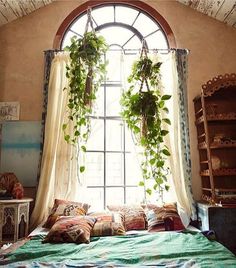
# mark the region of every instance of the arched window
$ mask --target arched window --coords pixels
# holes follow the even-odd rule
[[[86,171],[84,175],[90,202],[94,208],[104,208],[107,204],[122,203],[134,203],[142,201],[144,197],[144,190],[138,187],[138,182],[142,180],[142,176],[131,133],[127,128],[120,115],[121,107],[119,102],[123,90],[125,90],[127,76],[134,60],[138,55],[142,45],[142,41],[145,40],[147,48],[151,50],[158,49],[169,49],[169,44],[166,32],[171,32],[169,26],[165,23],[164,27],[150,14],[150,10],[146,11],[140,8],[146,5],[139,1],[132,1],[136,3],[141,3],[141,7],[127,4],[126,0],[119,3],[107,3],[91,6],[94,29],[104,36],[109,46],[109,50],[104,57],[108,62],[106,77],[97,93],[97,100],[95,104],[94,112],[91,118],[91,134],[88,141],[86,156]],[[78,14],[74,11],[70,19],[67,19],[58,31],[56,39],[57,43],[57,49],[59,44],[61,49],[70,44],[71,37],[75,36],[82,37],[84,33],[87,20],[85,5],[83,10],[80,9]],[[66,29],[64,24],[68,24]]]

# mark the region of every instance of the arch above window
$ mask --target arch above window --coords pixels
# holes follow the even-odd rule
[[[124,49],[132,48],[133,49],[142,47],[140,44],[144,38],[149,49],[165,49],[171,47],[176,47],[175,39],[172,30],[164,18],[154,9],[148,5],[140,1],[123,1],[125,0],[115,1],[104,0],[102,1],[89,1],[83,4],[71,12],[62,23],[57,32],[54,41],[54,48],[59,49],[64,47],[70,43],[70,38],[75,35],[81,37],[84,33],[87,17],[86,12],[88,8],[92,8],[92,13],[95,30],[100,32],[106,39],[109,45],[117,45]]]

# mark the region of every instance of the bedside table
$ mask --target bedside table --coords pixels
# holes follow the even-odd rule
[[[30,198],[23,198],[21,199],[0,200],[0,242],[1,244],[15,242],[26,237],[28,235],[29,217],[29,204],[34,200]]]
[[[217,241],[224,245],[229,249],[236,255],[236,239],[235,241],[236,233],[236,207],[231,207],[227,206],[223,207],[212,206],[208,204],[201,202],[197,202],[198,219],[201,220],[201,231],[210,230],[214,230],[216,235]]]

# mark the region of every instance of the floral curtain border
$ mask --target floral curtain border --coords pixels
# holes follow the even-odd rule
[[[191,203],[192,217],[193,220],[196,219],[196,206],[195,202],[193,198],[192,184],[191,180],[192,176],[191,169],[190,143],[189,129],[188,106],[187,86],[187,82],[188,70],[187,71],[188,63],[188,58],[187,56],[189,52],[187,49],[176,49],[176,57],[178,77],[178,82],[179,110],[180,126],[181,136],[182,158],[182,162],[184,170],[185,186],[188,198]]]

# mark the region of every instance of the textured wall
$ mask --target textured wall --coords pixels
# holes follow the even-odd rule
[[[42,98],[43,64],[43,51],[52,48],[53,40],[57,30],[64,19],[71,11],[82,3],[82,1],[59,1],[53,3],[26,16],[1,27],[0,28],[0,99],[6,101],[19,101],[21,105],[20,120],[41,120]],[[192,99],[200,93],[201,85],[216,75],[227,73],[236,72],[236,30],[233,28],[215,20],[175,1],[150,1],[146,0],[145,2],[156,9],[168,22],[173,31],[179,48],[186,48],[190,49],[189,62],[188,99],[189,118],[190,122],[191,146],[191,151],[193,170],[193,188],[195,197],[198,199],[201,195],[200,180],[198,173],[199,169],[196,139],[196,132],[194,122],[193,104]]]

